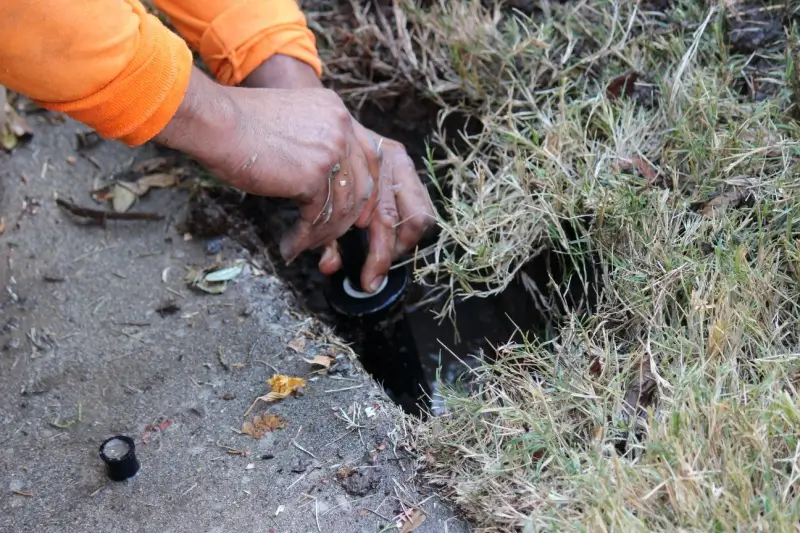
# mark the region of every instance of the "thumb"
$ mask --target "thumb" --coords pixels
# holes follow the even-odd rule
[[[301,253],[310,247],[311,229],[311,224],[301,217],[292,227],[287,230],[281,238],[279,247],[281,256],[288,265]]]

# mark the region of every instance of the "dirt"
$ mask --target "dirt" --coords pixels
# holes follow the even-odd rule
[[[152,189],[133,209],[166,215],[161,221],[108,221],[104,224],[80,222],[55,205],[54,192],[84,207],[101,208],[88,196],[95,180],[157,155],[152,147],[132,150],[108,141],[77,151],[79,124],[42,115],[30,119],[35,133],[30,143],[0,157],[0,212],[6,228],[0,236],[0,394],[4,400],[0,412],[0,531],[182,531],[374,532],[430,496],[414,484],[413,465],[403,450],[403,435],[395,430],[398,410],[325,325],[305,314],[284,281],[270,273],[269,260],[228,236],[206,238],[186,233],[182,223],[190,207],[188,190]],[[248,416],[271,412],[286,421],[286,428],[270,430],[259,439],[240,433],[245,412],[256,398],[270,391],[266,381],[276,372],[308,379],[304,392],[270,404],[259,403]],[[97,449],[103,440],[118,433],[133,438],[142,467],[136,478],[120,483],[108,481]],[[225,260],[245,259],[249,266],[217,296],[189,290],[183,279],[187,266],[203,267],[214,262],[216,252]],[[429,517],[417,532],[467,531],[434,496],[421,506]],[[380,469],[380,477],[367,484],[363,495],[353,496],[335,478],[342,465]],[[323,353],[335,353],[337,371],[323,376],[304,360]],[[300,352],[286,347],[301,337],[305,341]]]

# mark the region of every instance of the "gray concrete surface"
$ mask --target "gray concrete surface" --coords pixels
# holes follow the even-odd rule
[[[152,155],[152,147],[135,150],[105,142],[91,153],[96,166],[76,153],[76,122],[54,124],[30,118],[37,133],[30,144],[0,158],[0,214],[6,226],[0,238],[0,514],[1,532],[326,532],[345,533],[391,531],[394,518],[405,509],[423,508],[428,518],[416,531],[424,533],[467,530],[436,497],[413,486],[413,467],[400,451],[403,434],[394,429],[398,414],[372,380],[356,369],[352,375],[318,376],[304,359],[323,352],[347,353],[313,319],[296,313],[292,297],[279,279],[249,269],[221,295],[200,294],[188,289],[183,279],[186,265],[204,266],[212,261],[200,239],[185,240],[178,227],[188,200],[187,191],[155,190],[133,209],[170,214],[163,222],[109,222],[104,226],[78,224],[54,203],[54,192],[96,208],[88,193],[95,179]],[[275,372],[313,379],[302,395],[253,409],[254,415],[268,410],[285,418],[287,426],[258,440],[239,433],[247,406],[270,389],[265,381]],[[125,434],[135,439],[142,469],[134,479],[120,483],[107,481],[97,448],[106,436]],[[227,259],[250,256],[228,239],[221,253]],[[181,309],[162,318],[155,310],[172,299]],[[286,346],[302,336],[307,344],[300,354]],[[343,467],[357,473],[343,484],[335,474]],[[147,426],[170,420],[164,430],[147,435]],[[68,427],[56,427],[75,419],[80,408],[80,420]]]

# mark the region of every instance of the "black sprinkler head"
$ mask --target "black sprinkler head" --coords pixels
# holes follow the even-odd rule
[[[114,436],[104,441],[101,445],[99,451],[101,459],[106,463],[106,471],[109,478],[114,481],[123,481],[136,475],[140,469],[140,465],[135,454],[135,445],[133,440],[126,436]]]
[[[357,317],[374,314],[388,309],[398,302],[404,293],[408,283],[408,269],[403,267],[391,268],[381,287],[376,293],[369,293],[364,290],[360,281],[362,269],[367,257],[369,248],[369,239],[367,231],[357,228],[352,228],[338,239],[339,250],[342,260],[342,268],[331,277],[326,287],[326,299],[333,310],[342,315]]]

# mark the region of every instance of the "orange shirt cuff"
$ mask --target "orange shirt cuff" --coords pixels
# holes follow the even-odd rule
[[[190,50],[184,41],[165,27],[156,17],[143,13],[140,26],[139,45],[134,56],[123,71],[106,86],[94,94],[79,100],[63,103],[37,102],[41,107],[66,114],[92,128],[105,138],[118,140],[130,146],[140,145],[150,140],[162,130],[175,114],[186,92],[191,74],[193,57]]]
[[[307,26],[305,17],[296,2],[292,0],[269,1],[257,0],[239,0],[212,21],[202,35],[198,44],[198,52],[219,82],[226,85],[237,85],[267,59],[276,54],[287,55],[309,64],[321,77],[322,65],[317,53],[314,35]]]

